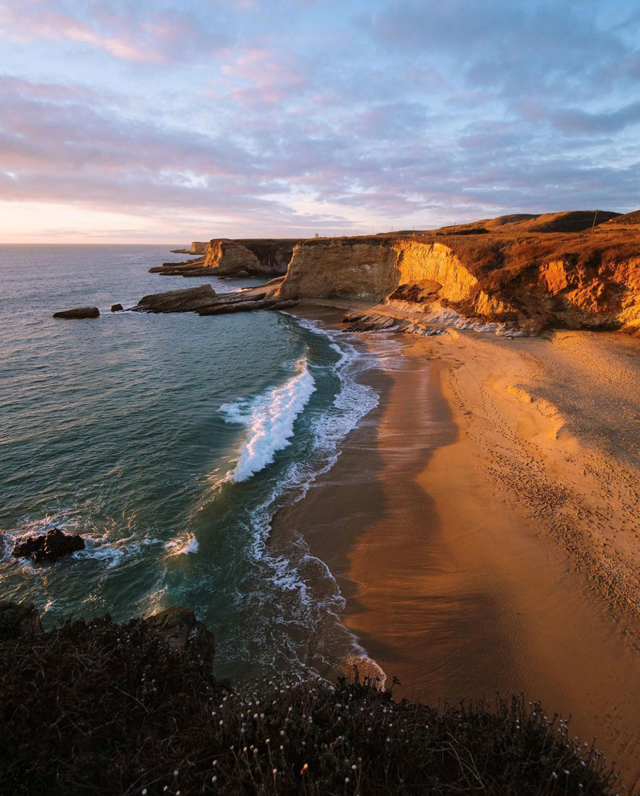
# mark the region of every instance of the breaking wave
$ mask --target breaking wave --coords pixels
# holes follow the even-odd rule
[[[238,482],[244,481],[273,462],[276,453],[289,445],[294,433],[294,422],[309,401],[311,396],[316,391],[315,381],[309,370],[306,358],[301,358],[296,365],[298,373],[283,385],[270,389],[251,401],[242,400],[221,406],[220,410],[227,422],[247,424],[249,429],[248,436],[242,448],[239,460],[229,479]]]

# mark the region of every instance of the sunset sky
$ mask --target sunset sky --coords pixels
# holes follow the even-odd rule
[[[625,212],[640,207],[640,2],[636,0],[341,0],[0,0],[0,242],[185,242],[217,236],[346,234],[436,225],[512,212],[602,208]]]

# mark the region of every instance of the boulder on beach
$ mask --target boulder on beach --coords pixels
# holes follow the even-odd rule
[[[53,314],[53,318],[70,319],[91,319],[100,317],[100,310],[96,307],[84,307],[82,308],[77,308],[69,310],[57,312]]]
[[[180,289],[144,296],[133,309],[138,312],[161,313],[188,312],[194,311],[212,302],[216,295],[211,284],[205,284],[192,288]]]
[[[111,312],[113,313],[123,311],[123,305],[119,303],[118,303],[111,305]]]
[[[45,560],[54,561],[63,556],[69,555],[84,548],[85,544],[81,535],[64,533],[60,528],[55,528],[44,534],[34,535],[14,545],[12,553],[16,557],[31,557],[34,562]]]

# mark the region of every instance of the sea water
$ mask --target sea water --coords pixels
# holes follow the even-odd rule
[[[201,318],[192,314],[109,313],[112,302],[130,306],[145,294],[210,282],[217,292],[257,283],[251,280],[189,279],[148,274],[150,266],[185,259],[162,246],[56,246],[0,246],[0,598],[35,602],[48,629],[69,617],[91,618],[108,612],[118,621],[173,605],[188,605],[216,632],[216,672],[246,678],[268,670],[310,666],[322,672],[358,649],[357,642],[338,620],[344,601],[327,565],[310,555],[301,535],[272,545],[269,536],[271,519],[278,509],[303,497],[311,482],[335,463],[343,439],[378,402],[373,389],[358,382],[358,373],[369,365],[348,336],[282,313],[260,312]],[[16,540],[55,527],[83,534],[87,549],[52,564],[35,564],[10,554]],[[98,306],[102,314],[98,320],[68,321],[52,319],[52,312],[79,306]]]

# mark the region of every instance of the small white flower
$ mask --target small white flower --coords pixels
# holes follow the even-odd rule
[[[217,776],[213,776],[212,779],[212,783],[216,783],[217,781]]]
[[[173,773],[174,777],[178,777],[179,774],[179,770],[177,768]]]
[[[345,784],[348,784],[350,781],[349,777],[345,777]]]

